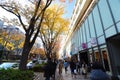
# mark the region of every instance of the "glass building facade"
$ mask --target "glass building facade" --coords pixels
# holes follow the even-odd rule
[[[74,25],[78,28],[75,28],[71,36],[71,41],[70,39],[71,44],[74,44],[74,49],[71,49],[72,55],[74,55],[75,54],[80,56],[80,60],[84,60],[88,64],[93,62],[97,60],[98,60],[102,61],[103,65],[106,70],[110,75],[117,76],[119,77],[120,73],[120,38],[120,0],[98,0],[94,5],[94,6],[89,9],[91,9],[87,15],[86,13],[86,16],[80,24]]]

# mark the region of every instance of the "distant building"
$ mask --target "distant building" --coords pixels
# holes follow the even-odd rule
[[[72,28],[71,33],[68,37],[66,41],[65,47],[66,51],[69,49],[71,50],[69,54],[71,54],[71,56],[75,55],[79,56],[79,58],[82,62],[83,60],[87,63],[91,63],[97,60],[101,61],[104,67],[108,73],[112,76],[120,76],[120,37],[120,8],[119,10],[120,5],[120,1],[118,0],[80,0],[76,0],[76,3],[74,9],[73,15],[72,15],[70,27]],[[67,46],[70,45],[72,46]]]

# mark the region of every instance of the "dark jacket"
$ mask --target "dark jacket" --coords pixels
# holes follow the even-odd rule
[[[44,67],[44,77],[51,77],[53,74],[53,67],[50,65],[53,65],[52,61],[48,61],[48,62]]]
[[[76,65],[72,60],[70,63],[70,68],[72,69],[76,69]]]
[[[103,71],[100,69],[93,69],[91,72],[90,76],[90,80],[110,80],[109,76]]]
[[[109,76],[106,74],[105,70],[102,65],[102,64],[98,62],[94,62],[92,66],[92,68],[90,76],[90,80],[110,80]]]

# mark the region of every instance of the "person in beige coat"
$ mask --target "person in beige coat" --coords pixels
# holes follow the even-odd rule
[[[62,74],[63,62],[61,59],[58,66],[59,71],[59,75],[61,75]]]

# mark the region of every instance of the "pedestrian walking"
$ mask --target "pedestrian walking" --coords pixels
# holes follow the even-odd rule
[[[52,63],[51,67],[52,65],[52,80],[55,80],[55,75],[57,64],[56,59],[53,59]]]
[[[71,76],[75,78],[76,78],[76,72],[75,74],[76,66],[76,65],[74,61],[72,59],[70,62],[71,75]]]
[[[106,74],[105,70],[102,65],[102,64],[98,62],[94,62],[92,66],[92,69],[90,75],[90,80],[110,80],[109,76]]]
[[[69,64],[65,59],[64,66],[66,75],[68,70],[69,69],[67,69],[69,65]]]
[[[52,67],[53,63],[51,60],[48,60],[47,64],[45,65],[43,69],[44,69],[44,74],[45,80],[50,80],[51,76],[52,78],[53,72],[53,65]]]
[[[61,75],[62,74],[63,62],[64,61],[60,60],[58,66],[59,71],[59,75]]]
[[[76,64],[76,70],[78,74],[80,74],[80,70],[81,64],[80,66],[80,61],[77,61]]]

